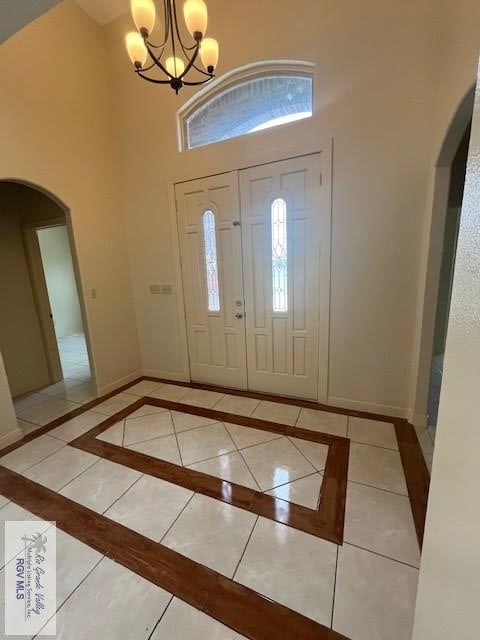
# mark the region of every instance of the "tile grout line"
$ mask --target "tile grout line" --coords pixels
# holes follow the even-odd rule
[[[358,481],[352,480],[347,477],[347,483],[351,483],[362,486],[382,491],[386,493],[398,496],[409,499],[409,497],[408,493],[405,494],[397,492],[370,484],[364,483]]]
[[[159,544],[161,544],[165,538],[172,529],[184,512],[190,504],[193,499],[197,493],[192,491],[192,495],[178,514],[167,530],[158,541],[154,540]],[[166,546],[168,545],[163,545]]]
[[[296,443],[292,441],[293,436],[287,436],[287,441],[288,439],[291,443],[305,459],[317,472],[323,471],[325,467],[325,464],[322,469],[317,469],[316,465],[310,460],[309,459],[303,451],[298,447]],[[327,445],[323,445],[321,446],[326,446],[329,452],[330,447]],[[314,444],[321,444],[319,443],[311,443]],[[327,455],[328,457],[328,453],[327,451]]]
[[[334,620],[335,606],[336,591],[337,581],[338,568],[339,552],[339,545],[337,545],[336,554],[336,558],[335,569],[333,589],[332,600],[332,605],[331,618],[330,627],[333,629]]]
[[[119,500],[125,496],[125,494],[129,492],[146,474],[139,472],[140,474],[138,478],[124,491],[102,512],[102,515],[105,515],[107,511],[109,511]],[[123,467],[127,469],[129,468],[127,467]],[[107,517],[109,516],[104,516]]]
[[[352,547],[363,551],[384,559],[406,566],[415,570],[418,572],[420,568],[416,566],[404,561],[386,555],[356,544],[352,543],[345,539],[344,541],[344,545]]]
[[[152,640],[153,635],[159,626],[161,622],[171,605],[175,597],[172,593],[171,596],[170,600],[169,600],[167,605],[162,613],[160,617],[157,621],[149,635],[147,640]]]
[[[231,579],[238,583],[238,581],[234,579],[236,575],[240,565],[244,557],[247,548],[252,537],[254,531],[257,525],[260,516],[257,515],[254,523],[243,550],[237,564]]]

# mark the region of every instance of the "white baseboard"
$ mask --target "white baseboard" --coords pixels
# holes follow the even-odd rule
[[[379,414],[399,418],[404,418],[408,419],[410,416],[410,411],[404,408],[360,401],[337,397],[329,396],[327,404],[340,408]]]
[[[98,388],[98,395],[102,396],[115,390],[124,385],[134,381],[139,378],[143,375],[142,371],[135,371],[122,378],[116,380],[108,384]]]
[[[150,377],[154,377],[169,380],[173,382],[189,382],[190,380],[182,373],[167,371],[152,369],[146,369],[142,371],[142,375]]]
[[[18,428],[17,428],[12,431],[0,437],[0,450],[4,448],[21,439],[23,435],[22,431]]]

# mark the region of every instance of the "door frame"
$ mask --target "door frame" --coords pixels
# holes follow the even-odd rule
[[[460,143],[472,116],[475,96],[475,84],[465,95],[451,119],[440,149],[432,174],[427,209],[429,213],[424,239],[423,262],[421,269],[419,300],[419,312],[417,323],[411,405],[409,420],[417,427],[427,427],[428,396],[436,317],[445,226],[448,204],[451,170],[451,166]]]
[[[81,283],[71,220],[66,211],[63,218],[54,218],[29,222],[22,224],[22,232],[34,298],[37,310],[49,370],[51,377],[51,385],[65,379],[61,365],[57,339],[52,319],[52,315],[46,280],[37,232],[37,230],[62,226],[66,226],[74,274],[88,356],[92,382],[96,390],[96,382],[90,343],[88,324],[86,318],[85,305]]]
[[[318,338],[318,371],[317,402],[328,405],[329,387],[330,316],[331,288],[332,205],[332,193],[333,139],[329,139],[318,147],[292,156],[268,152],[258,156],[258,161],[247,160],[237,162],[235,167],[228,163],[218,170],[212,169],[202,176],[192,172],[179,176],[170,176],[167,181],[171,237],[173,252],[173,262],[181,355],[182,369],[178,376],[171,374],[167,377],[181,381],[191,381],[185,304],[181,262],[180,242],[175,191],[175,185],[181,183],[263,165],[319,154],[322,159],[322,176],[320,194],[321,209],[327,212],[328,228],[328,245],[320,252],[320,288],[325,287],[325,300],[320,302],[318,324],[319,329]]]

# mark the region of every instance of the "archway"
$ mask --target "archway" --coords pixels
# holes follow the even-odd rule
[[[5,178],[0,180],[0,223],[3,228],[0,250],[3,278],[4,311],[0,320],[0,345],[13,398],[22,397],[17,403],[18,418],[35,423],[35,419],[23,414],[33,403],[32,392],[36,400],[49,400],[53,411],[63,403],[82,403],[96,394],[87,321],[85,311],[70,213],[66,204],[54,194],[40,186],[21,179]],[[76,353],[73,344],[78,346]]]
[[[453,163],[471,122],[475,95],[474,85],[463,98],[451,121],[441,146],[434,169],[433,184],[431,195],[431,213],[427,243],[427,258],[424,283],[420,338],[418,351],[417,370],[414,393],[414,404],[412,420],[416,426],[428,427],[428,408],[432,358],[434,351],[434,343],[439,296],[442,273],[442,259],[444,252],[447,219]],[[450,259],[454,260],[454,252]]]

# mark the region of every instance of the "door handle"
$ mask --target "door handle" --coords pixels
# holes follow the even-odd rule
[[[240,319],[244,318],[243,317],[243,314],[239,312],[235,313],[235,318]]]

